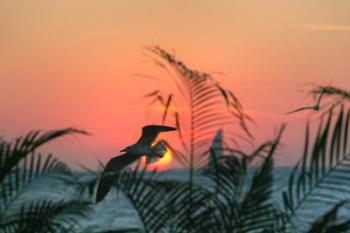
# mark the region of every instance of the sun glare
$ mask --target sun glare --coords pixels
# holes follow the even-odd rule
[[[147,168],[150,170],[158,169],[157,170],[159,171],[168,169],[170,164],[171,164],[172,158],[172,154],[170,150],[167,150],[167,151],[163,157],[156,162],[151,164],[148,164]],[[143,166],[144,165],[146,164],[146,160],[145,155],[142,159]]]

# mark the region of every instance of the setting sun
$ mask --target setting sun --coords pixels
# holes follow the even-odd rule
[[[159,159],[158,161],[147,165],[147,168],[150,170],[155,170],[153,169],[162,170],[166,170],[169,166],[171,164],[173,157],[172,159],[172,154],[170,150],[167,150],[167,151],[163,157],[164,158]],[[146,165],[146,160],[145,155],[142,159],[142,164],[145,165]]]

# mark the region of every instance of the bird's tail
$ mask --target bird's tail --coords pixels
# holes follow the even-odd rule
[[[156,162],[157,161],[164,156],[167,151],[167,145],[165,141],[161,140],[156,145],[152,147],[152,152],[146,156],[146,162],[147,164]]]

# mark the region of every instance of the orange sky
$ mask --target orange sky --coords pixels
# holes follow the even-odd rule
[[[285,117],[282,113],[309,102],[302,90],[308,90],[307,82],[328,83],[348,89],[350,85],[350,0],[314,1],[296,0],[292,1],[212,0],[187,0],[167,1],[161,0],[119,1],[111,0],[107,1],[67,0],[54,1],[40,0],[1,0],[0,6],[0,133],[8,139],[34,129],[51,129],[69,126],[76,126],[90,131],[94,136],[90,138],[72,137],[51,145],[49,149],[71,164],[80,163],[93,166],[98,157],[105,161],[112,155],[116,155],[121,148],[135,140],[142,125],[152,123],[146,116],[145,104],[139,100],[142,95],[154,89],[156,83],[131,75],[137,73],[162,75],[158,68],[150,64],[142,54],[142,47],[152,44],[157,44],[170,51],[175,51],[176,56],[194,68],[205,71],[219,70],[227,75],[217,78],[238,95],[247,110],[257,120],[258,126],[251,128],[258,141],[272,137],[274,130],[283,122],[288,124],[284,139],[285,146],[277,160],[278,164],[287,165],[300,155],[300,142],[304,131],[305,114]]]

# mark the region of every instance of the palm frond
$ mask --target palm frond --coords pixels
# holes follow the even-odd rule
[[[283,200],[285,212],[288,215],[286,224],[297,220],[299,226],[303,225],[305,227],[316,218],[314,215],[305,215],[306,210],[312,208],[318,209],[322,212],[321,207],[333,206],[336,202],[341,201],[339,194],[349,193],[349,187],[350,150],[348,138],[350,119],[350,110],[344,113],[344,108],[341,108],[339,115],[333,124],[333,113],[329,112],[328,119],[323,127],[322,121],[318,127],[317,135],[311,149],[310,146],[309,126],[306,127],[306,135],[303,156],[290,175],[287,190],[283,192]],[[320,213],[318,210],[313,213]]]
[[[320,85],[311,90],[309,93],[314,96],[315,99],[318,96],[322,93],[323,93],[325,97],[331,100],[330,102],[325,105],[324,104],[323,110],[321,116],[325,115],[328,112],[337,107],[345,104],[350,103],[350,91],[345,90],[334,86],[328,85],[326,86]]]
[[[323,92],[324,92],[324,95],[341,99],[345,100],[350,101],[350,91],[345,90],[337,87],[326,85],[328,86],[323,86],[321,85],[311,90],[311,95],[312,93],[315,97]]]
[[[217,210],[216,226],[220,226],[218,232],[256,232],[265,229],[270,232],[276,229],[278,225],[279,213],[272,199],[273,185],[273,156],[279,143],[284,127],[283,126],[275,140],[270,143],[267,155],[264,159],[263,163],[255,172],[249,186],[248,185],[249,176],[247,171],[249,160],[245,157],[227,156],[216,162],[216,169],[209,171],[209,175],[214,181],[216,185],[216,196],[214,196],[215,206]]]
[[[170,211],[166,208],[164,199],[165,195],[164,189],[160,188],[159,186],[154,184],[156,177],[155,171],[150,173],[146,172],[146,168],[139,169],[139,163],[133,172],[128,171],[122,172],[119,176],[116,185],[117,190],[122,192],[127,196],[134,208],[136,210],[143,225],[145,232],[160,232],[165,227],[167,222],[170,215]]]
[[[175,122],[179,129],[179,136],[184,149],[183,153],[189,155],[189,159],[187,166],[191,167],[194,166],[199,167],[204,156],[208,159],[208,154],[211,140],[218,128],[227,125],[234,125],[236,120],[238,120],[238,124],[249,137],[251,137],[247,124],[251,119],[244,113],[242,105],[236,96],[230,91],[222,87],[211,74],[197,71],[190,68],[182,62],[169,53],[157,46],[152,46],[147,49],[153,55],[157,57],[152,58],[155,63],[170,73],[173,72],[171,76],[174,80],[184,102],[183,106],[187,106],[187,110],[174,113]],[[169,100],[176,100],[179,96],[175,95],[171,95],[167,102],[163,101],[162,105],[166,108],[162,118],[164,122],[170,104]],[[147,96],[158,99],[162,96],[156,91]],[[189,134],[183,136],[181,128],[187,125]]]
[[[267,156],[264,161],[262,165],[255,174],[253,178],[252,183],[240,206],[239,217],[239,227],[242,232],[255,232],[260,229],[268,229],[270,232],[276,228],[275,224],[275,220],[279,217],[272,199],[273,185],[273,156],[277,147],[280,143],[280,139],[284,129],[283,125],[275,141],[271,145]]]
[[[33,131],[22,137],[17,138],[13,143],[7,143],[3,141],[0,142],[0,182],[4,181],[3,180],[19,162],[32,152],[33,152],[38,148],[46,143],[64,136],[72,134],[83,134],[87,135],[88,133],[85,131],[72,128],[64,128],[66,129],[50,131],[46,133],[42,133],[41,131]]]
[[[71,175],[70,170],[67,165],[59,161],[51,155],[47,156],[43,159],[43,155],[35,153],[31,153],[31,155],[26,157],[18,164],[12,169],[11,173],[7,175],[1,184],[0,189],[0,208],[1,212],[0,216],[6,214],[7,210],[11,207],[12,203],[19,199],[20,197],[26,190],[37,178],[42,177],[47,177],[50,175],[51,178],[55,178],[61,180],[63,176]]]
[[[89,207],[89,203],[74,200],[72,201],[63,201],[57,202],[45,199],[43,200],[38,200],[23,204],[19,210],[15,211],[1,221],[0,226],[1,232],[9,232],[24,233],[31,232],[35,233],[40,232],[57,233],[70,231],[71,233],[78,224],[78,220],[86,216],[86,212]]]

